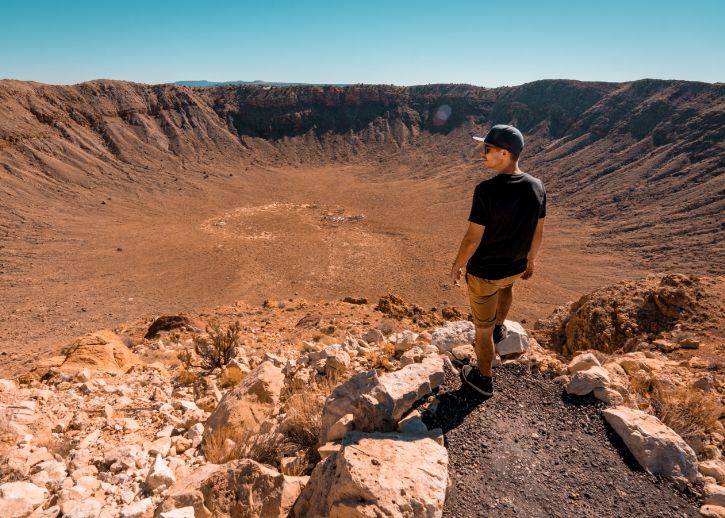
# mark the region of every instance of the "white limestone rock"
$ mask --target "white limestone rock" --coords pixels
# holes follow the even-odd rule
[[[714,459],[710,460],[706,460],[700,463],[698,467],[699,472],[706,476],[711,477],[715,479],[717,483],[725,482],[725,461],[718,459]]]
[[[157,490],[164,487],[166,488],[170,487],[176,480],[174,473],[169,468],[160,455],[157,455],[153,465],[150,468],[146,478],[146,482],[152,489]]]
[[[614,406],[618,406],[624,404],[624,399],[620,393],[620,392],[609,387],[596,387],[592,392],[595,398],[609,405]]]
[[[475,327],[473,323],[469,321],[457,321],[453,322],[448,322],[443,326],[436,328],[433,332],[431,338],[431,343],[435,346],[442,352],[449,352],[455,347],[461,345],[469,345],[473,343],[475,336]]]
[[[190,506],[187,506],[160,513],[158,518],[196,518],[195,515],[194,507]]]
[[[410,349],[415,345],[418,338],[418,334],[413,332],[409,330],[404,330],[404,331],[390,335],[387,340],[394,345],[396,353],[402,353]]]
[[[19,481],[20,482],[10,482],[0,485],[0,498],[7,500],[14,500],[28,502],[34,507],[42,504],[48,497],[48,490],[43,487],[39,487],[32,483]]]
[[[30,516],[33,511],[33,506],[28,502],[20,500],[7,500],[3,498],[0,498],[0,516],[3,518],[26,518]]]
[[[99,515],[103,506],[101,501],[94,499],[86,499],[84,500],[72,500],[64,502],[61,506],[61,509],[63,518],[98,518]]]
[[[362,431],[390,431],[394,430],[400,417],[411,408],[414,403],[442,384],[444,379],[444,359],[437,355],[424,358],[422,363],[411,364],[399,370],[378,377],[375,369],[354,375],[344,383],[335,388],[326,401],[323,410],[320,444],[324,444],[330,440],[328,433],[333,424],[348,413],[354,415],[354,429]]]
[[[704,486],[703,497],[704,495],[703,504],[708,505],[715,505],[725,507],[725,487],[719,485],[715,483],[709,483]]]
[[[333,424],[327,431],[326,437],[328,441],[334,441],[341,440],[347,432],[352,431],[354,427],[354,418],[353,414],[346,414]]]
[[[504,324],[507,330],[507,336],[495,345],[495,350],[497,354],[503,358],[504,356],[523,354],[529,347],[529,335],[520,323],[505,319]]]
[[[17,389],[17,387],[14,381],[6,379],[0,379],[0,393],[14,393]]]
[[[576,372],[571,378],[565,389],[567,393],[582,396],[591,393],[594,389],[606,386],[609,382],[609,375],[607,370],[600,366],[594,366],[587,369]]]
[[[121,510],[120,514],[120,518],[141,518],[147,515],[151,510],[153,506],[153,501],[150,497],[141,500],[135,503],[126,506]]]
[[[344,438],[342,449],[327,458],[316,466],[307,485],[295,504],[293,514],[297,518],[358,516],[414,517],[429,518],[441,517],[448,483],[448,454],[444,447],[431,438],[423,437],[412,441],[408,435],[352,432]]]
[[[577,372],[589,369],[590,367],[597,366],[601,366],[601,364],[594,354],[590,353],[584,353],[576,356],[570,361],[567,367],[567,371],[571,374],[575,374]]]
[[[155,509],[158,515],[183,507],[193,507],[196,518],[228,518],[240,516],[272,518],[287,517],[292,506],[307,481],[308,477],[295,477],[283,475],[275,470],[248,459],[240,459],[221,465],[205,465],[189,477],[172,486],[162,503]],[[240,501],[244,507],[240,509]]]
[[[700,515],[704,518],[725,518],[725,507],[713,505],[703,505],[700,509]]]
[[[681,483],[687,482],[692,483],[697,477],[697,458],[693,451],[681,437],[655,417],[641,411],[622,406],[604,410],[603,414],[607,422],[622,439],[642,467],[650,473],[668,478]]]

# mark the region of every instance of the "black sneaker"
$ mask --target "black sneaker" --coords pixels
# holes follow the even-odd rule
[[[462,381],[484,396],[489,397],[493,395],[493,382],[492,377],[482,375],[478,369],[466,364],[460,369],[460,374]]]
[[[508,330],[504,324],[499,325],[495,325],[493,335],[494,345],[500,342],[506,338],[508,334]]]

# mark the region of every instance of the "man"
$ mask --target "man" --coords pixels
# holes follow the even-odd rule
[[[450,274],[453,284],[458,285],[463,268],[466,264],[466,279],[475,329],[475,351],[479,369],[466,365],[461,370],[462,381],[485,396],[493,396],[493,384],[491,367],[495,352],[495,344],[507,336],[504,322],[512,302],[513,283],[520,278],[529,279],[534,273],[536,256],[541,243],[546,211],[546,194],[542,181],[518,169],[518,159],[524,147],[524,140],[520,131],[512,126],[496,124],[484,138],[473,136],[475,140],[483,142],[481,154],[485,165],[499,174],[482,182],[475,188],[468,229],[464,237]]]

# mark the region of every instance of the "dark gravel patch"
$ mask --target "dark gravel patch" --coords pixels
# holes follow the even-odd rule
[[[696,488],[678,491],[673,485],[642,470],[616,434],[606,424],[601,414],[602,404],[593,398],[570,397],[564,393],[562,387],[540,374],[533,374],[521,365],[505,365],[495,370],[495,396],[486,401],[461,383],[457,375],[448,373],[438,395],[440,403],[435,416],[425,415],[424,419],[429,428],[440,427],[444,430],[450,460],[449,470],[452,481],[444,507],[444,517],[598,517],[700,517]]]

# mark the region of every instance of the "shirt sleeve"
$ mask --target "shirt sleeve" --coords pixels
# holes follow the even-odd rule
[[[488,222],[487,219],[487,213],[484,200],[482,196],[479,188],[477,187],[474,192],[473,200],[471,209],[468,220],[470,222],[484,226],[486,226]]]
[[[541,203],[539,211],[539,219],[545,218],[546,216],[546,206],[547,196],[545,190],[543,190],[543,185],[542,188],[542,193],[543,191]]]

